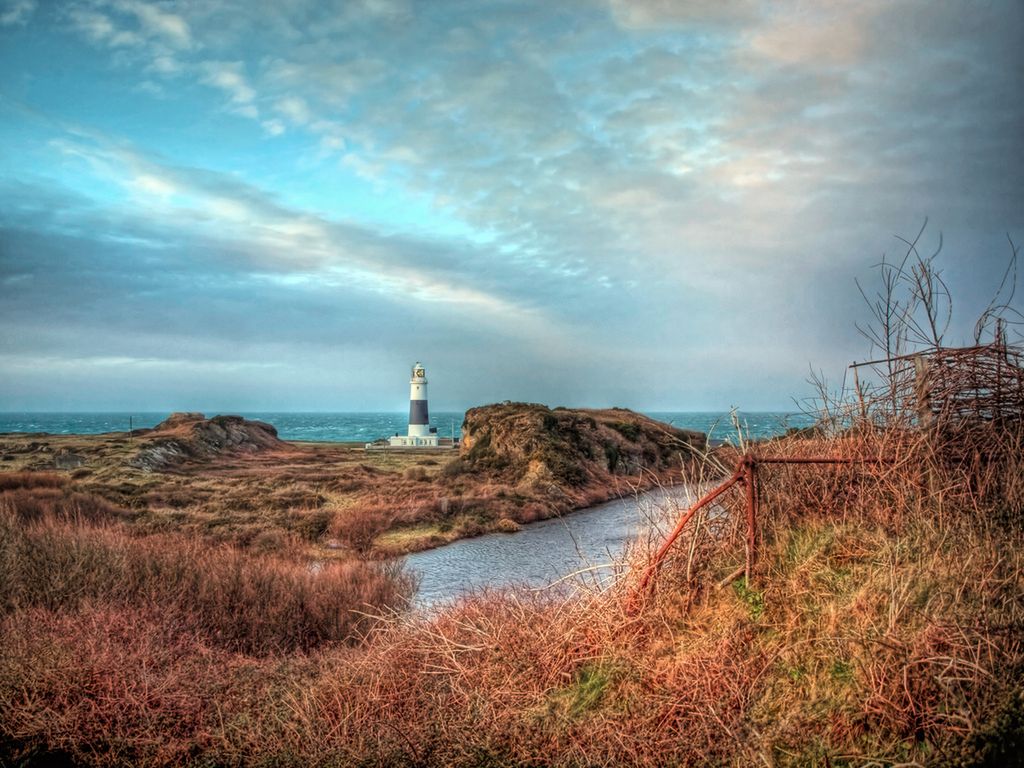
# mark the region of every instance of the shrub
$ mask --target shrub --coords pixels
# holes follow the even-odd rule
[[[604,447],[609,472],[614,473],[619,463],[620,455],[618,447],[614,444],[608,443]]]
[[[292,510],[293,520],[291,527],[303,538],[308,541],[317,541],[325,535],[335,517],[336,513],[329,509],[315,509],[313,510]]]
[[[407,468],[404,473],[405,478],[416,481],[426,481],[429,479],[425,469],[421,466],[413,466]]]
[[[384,507],[367,504],[337,512],[330,527],[331,534],[346,545],[359,556],[364,557],[371,551],[376,537],[389,528],[396,517],[394,512]]]
[[[326,643],[357,640],[374,622],[366,615],[404,604],[413,584],[398,564],[357,562],[326,563],[314,571],[305,563],[213,545],[172,534],[133,537],[122,525],[63,519],[49,513],[26,522],[7,500],[0,501],[0,610],[8,615],[35,608],[71,612],[86,604],[101,603],[122,607],[158,605],[167,622],[185,632],[197,632],[208,642],[230,650],[257,655],[313,649]]]
[[[640,438],[642,430],[639,424],[634,422],[614,422],[608,425],[613,429],[618,432],[631,442],[635,442]]]
[[[60,488],[64,486],[66,481],[62,476],[49,472],[19,471],[21,472],[0,472],[0,491],[6,491],[22,489],[27,490],[41,488]]]
[[[495,529],[500,532],[507,533],[514,533],[521,530],[520,524],[508,518],[500,518],[495,524]]]
[[[441,475],[446,478],[453,478],[463,474],[469,471],[469,468],[466,462],[461,458],[456,458],[445,464],[441,471]]]

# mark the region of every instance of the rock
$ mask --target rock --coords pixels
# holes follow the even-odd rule
[[[75,469],[85,464],[87,460],[83,456],[76,454],[65,448],[58,451],[54,456],[53,462],[56,469],[61,469],[66,470]]]
[[[244,453],[252,453],[284,447],[285,443],[278,438],[276,428],[264,422],[247,420],[239,416],[218,416],[207,420],[202,413],[175,413],[141,438],[141,448],[128,464],[148,471],[169,469],[187,462],[207,462],[220,456]]]
[[[539,491],[551,486],[556,480],[545,461],[534,459],[528,462],[526,471],[518,481],[516,488],[524,492]]]
[[[460,457],[472,472],[490,474],[525,491],[541,491],[543,487],[576,488],[605,480],[614,475],[635,475],[644,470],[660,472],[676,468],[706,447],[706,436],[702,433],[678,429],[625,409],[550,409],[543,405],[522,403],[504,403],[474,408],[467,412],[463,426]]]

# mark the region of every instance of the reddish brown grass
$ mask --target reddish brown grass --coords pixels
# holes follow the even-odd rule
[[[779,468],[764,476],[759,556],[751,584],[718,589],[714,584],[744,559],[739,515],[705,517],[669,563],[654,599],[639,616],[624,611],[630,580],[605,593],[581,592],[571,599],[535,593],[479,595],[432,616],[400,616],[332,629],[324,606],[365,589],[363,562],[313,576],[299,566],[166,536],[131,537],[118,525],[31,515],[24,519],[7,510],[2,563],[15,577],[0,640],[0,721],[12,755],[63,750],[90,764],[167,764],[199,758],[219,763],[430,765],[604,765],[807,764],[848,761],[965,763],[1008,760],[1021,710],[1024,562],[1021,530],[1002,516],[979,519],[957,494],[935,495],[908,462],[880,472]],[[780,452],[851,450],[848,439],[762,446]],[[891,450],[894,436],[880,435],[857,442],[861,450]]]
[[[365,505],[336,513],[327,531],[346,545],[360,557],[367,557],[373,548],[376,537],[391,526],[395,514],[390,507],[382,505]]]
[[[173,623],[219,647],[257,655],[313,649],[327,643],[357,639],[374,624],[373,614],[402,604],[411,584],[398,565],[381,563],[331,562],[314,569],[308,564],[274,555],[257,555],[228,546],[219,547],[173,534],[136,536],[123,526],[98,522],[76,513],[82,502],[72,497],[62,516],[46,510],[48,499],[37,504],[9,493],[0,499],[0,548],[5,575],[0,585],[0,604],[8,615],[36,608],[67,612],[92,603],[159,609]]]
[[[21,489],[29,490],[39,488],[62,488],[66,483],[66,479],[57,474],[49,472],[19,471],[21,472],[0,472],[0,492]]]
[[[118,508],[55,483],[26,477],[0,496],[0,605],[0,720],[7,758],[64,753],[89,764],[166,764],[198,759],[216,763],[523,765],[801,764],[850,761],[965,763],[1008,760],[1020,729],[1024,667],[1024,544],[1019,515],[1019,439],[1011,429],[991,432],[989,457],[947,463],[913,432],[863,428],[757,445],[761,454],[885,456],[895,460],[880,467],[773,467],[763,472],[757,558],[750,584],[715,585],[745,559],[741,494],[695,520],[661,576],[657,593],[638,616],[624,611],[631,578],[604,593],[480,595],[434,615],[378,615],[401,603],[407,581],[378,562],[341,562],[312,574],[295,544],[266,555],[126,525]],[[331,531],[364,552],[391,512],[382,501],[341,520],[337,510]],[[411,514],[473,523],[474,496]],[[411,505],[421,481],[400,480]]]

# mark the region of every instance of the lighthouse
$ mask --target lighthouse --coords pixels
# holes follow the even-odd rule
[[[421,363],[417,362],[413,365],[410,383],[410,401],[408,431],[408,437],[424,437],[430,435],[427,392],[427,381],[424,368]]]
[[[437,430],[430,427],[429,420],[426,371],[422,363],[416,362],[411,368],[409,414],[407,435],[397,434],[380,443],[391,447],[404,448],[454,448],[457,442],[452,438],[439,438]],[[373,444],[366,446],[372,448]]]

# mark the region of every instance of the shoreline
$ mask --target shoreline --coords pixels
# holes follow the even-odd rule
[[[637,497],[659,489],[676,489],[691,484],[686,480],[681,478],[676,481],[669,481],[665,478],[653,479],[639,486],[631,486],[628,493],[621,493],[616,489],[610,489],[606,494],[589,496],[585,504],[562,509],[552,509],[549,513],[521,523],[505,517],[471,532],[439,531],[436,526],[422,526],[418,535],[409,529],[391,529],[381,534],[381,538],[393,537],[409,542],[400,547],[386,545],[374,547],[371,557],[376,560],[389,560],[420,552],[441,548],[459,541],[494,534],[504,534],[513,535],[535,524],[588,511],[600,506],[633,496]]]

